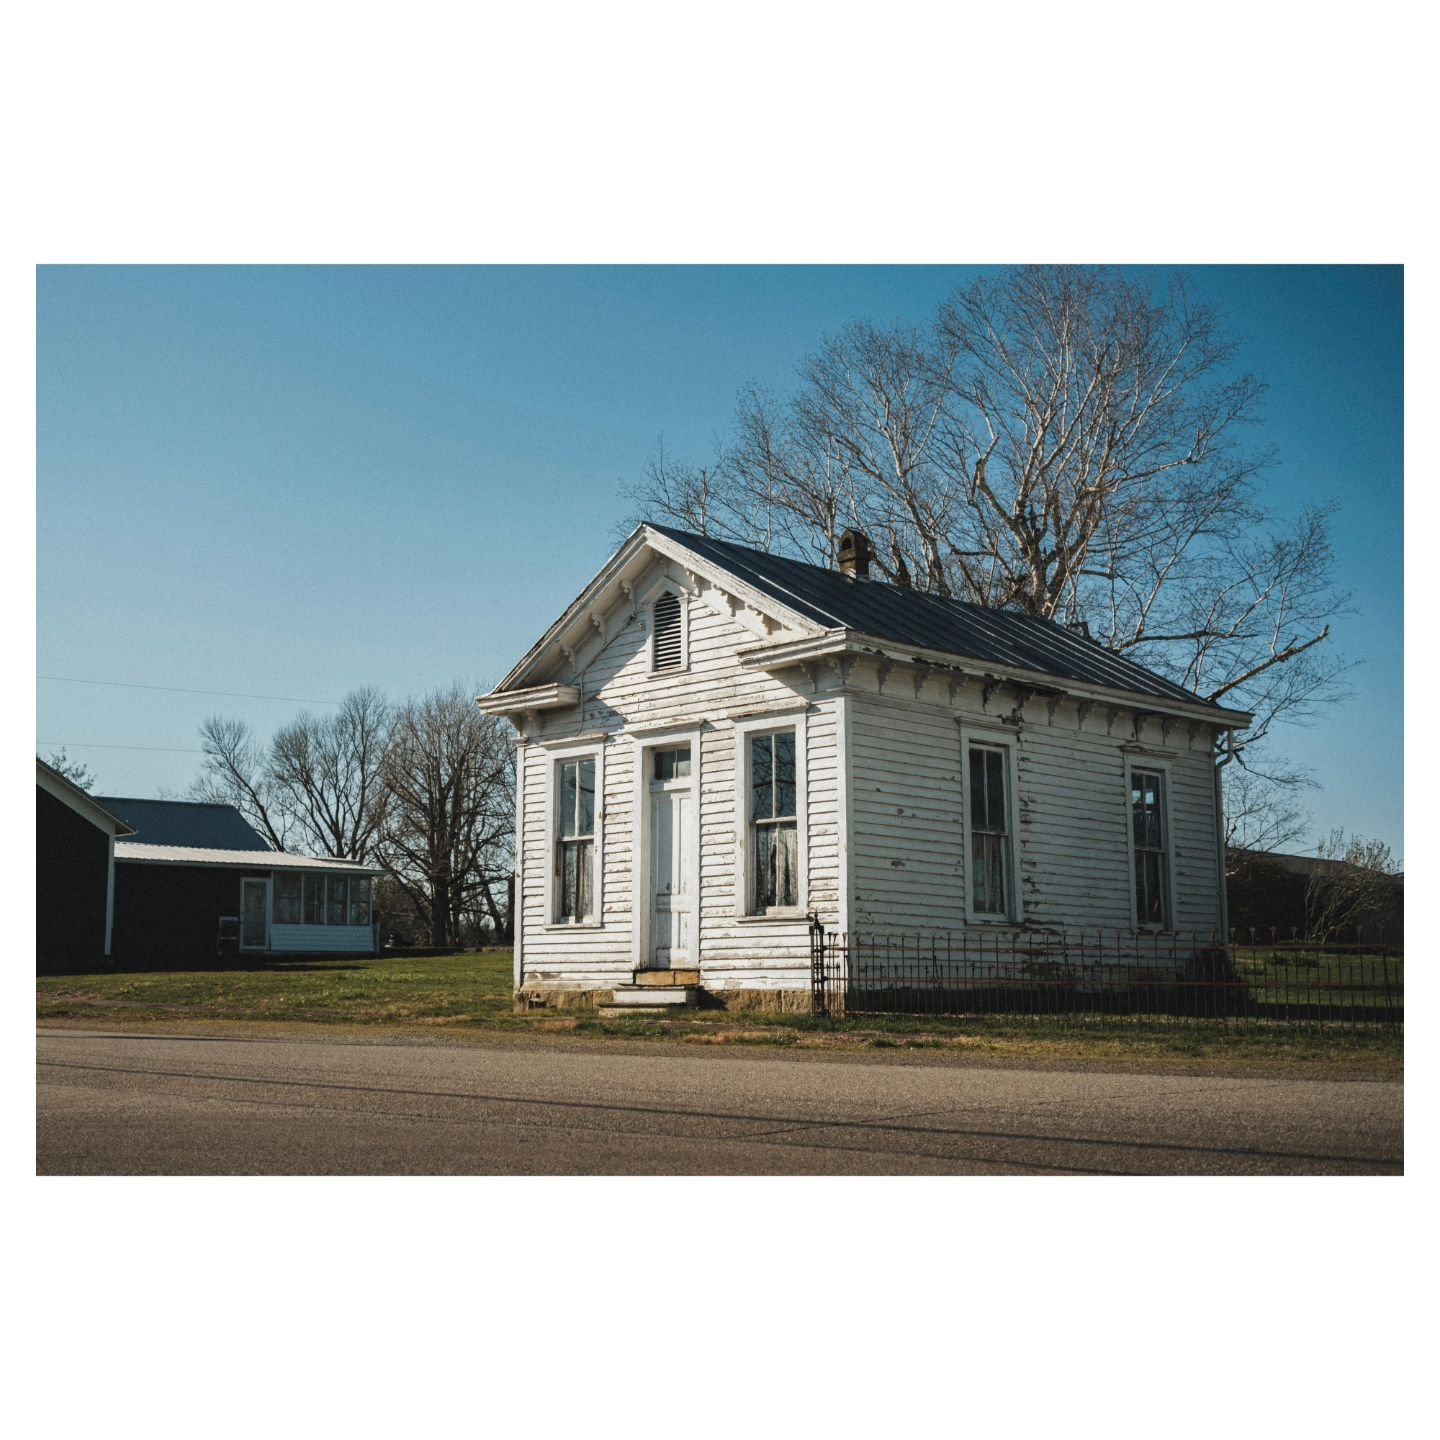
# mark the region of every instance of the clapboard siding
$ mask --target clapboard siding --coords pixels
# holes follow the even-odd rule
[[[1183,727],[1167,746],[1135,751],[1129,715],[1122,728],[1066,703],[1005,731],[1014,741],[1020,891],[1024,925],[1039,927],[1128,929],[1133,926],[1131,857],[1128,842],[1127,741],[1135,763],[1165,768],[1169,782],[1170,868],[1176,929],[1207,931],[1220,924],[1212,766],[1208,729],[1193,749]],[[995,724],[973,696],[948,709],[864,693],[862,675],[851,703],[854,929],[966,929],[965,788],[960,723]]]
[[[524,774],[520,836],[524,981],[594,988],[627,980],[636,962],[634,905],[647,903],[646,884],[633,875],[636,746],[648,744],[655,729],[699,732],[699,960],[705,985],[794,987],[808,983],[809,935],[805,920],[747,919],[737,913],[735,844],[737,755],[731,710],[774,712],[777,724],[804,713],[807,815],[807,902],[834,925],[842,881],[835,703],[797,676],[780,678],[741,669],[735,652],[756,637],[701,596],[682,600],[687,630],[685,669],[651,673],[646,607],[627,615],[583,670],[555,677],[580,688],[581,704],[532,726],[519,754]],[[601,924],[584,927],[551,925],[545,912],[548,828],[556,747],[589,743],[603,755],[604,799],[601,827]]]
[[[931,668],[864,657],[844,666],[796,665],[770,673],[742,669],[736,652],[757,642],[756,616],[740,616],[720,593],[672,569],[665,573],[682,602],[685,668],[651,673],[647,604],[634,603],[592,615],[594,632],[565,667],[539,678],[575,687],[579,704],[526,717],[519,757],[522,779],[519,825],[523,981],[598,990],[625,981],[638,960],[639,912],[649,903],[649,876],[637,873],[637,758],[644,747],[682,736],[694,738],[698,963],[707,988],[807,986],[810,938],[804,917],[747,917],[737,891],[737,725],[752,717],[802,725],[805,739],[805,905],[831,927],[847,921],[852,930],[985,930],[966,920],[965,773],[961,727],[1013,741],[1016,878],[1025,927],[1127,931],[1134,923],[1127,761],[1163,768],[1168,778],[1169,856],[1174,925],[1181,930],[1209,931],[1220,922],[1211,725],[1149,719],[1123,704],[1096,705],[1050,696],[1030,701],[1013,687],[937,678]],[[553,925],[546,912],[547,836],[557,752],[581,744],[602,757],[600,923],[583,927]],[[654,598],[654,571],[630,593]]]

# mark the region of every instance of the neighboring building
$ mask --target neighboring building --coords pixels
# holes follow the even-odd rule
[[[477,701],[486,713],[509,716],[518,730],[516,985],[526,993],[609,990],[672,977],[720,993],[737,989],[803,990],[808,984],[808,914],[841,931],[1146,930],[1210,934],[1225,926],[1216,744],[1252,717],[1217,706],[1053,623],[928,595],[868,578],[869,542],[847,531],[838,572],[660,526],[641,526],[497,688]]]
[[[273,850],[233,806],[104,796],[99,803],[129,824],[134,837],[115,844],[114,956],[125,965],[195,963],[228,951],[252,954],[374,953],[377,947],[372,911],[373,881],[379,868],[342,860],[318,859]]]
[[[132,827],[59,772],[37,757],[36,941],[38,970],[49,972],[82,970],[103,964],[110,957],[114,895],[114,850],[116,837],[132,834]]]
[[[1314,922],[1311,910],[1312,884],[1357,885],[1361,874],[1343,860],[1240,849],[1231,852],[1228,891],[1229,924],[1238,943],[1274,939],[1287,940],[1309,936]],[[1331,937],[1339,942],[1404,947],[1404,877],[1399,874],[1362,877],[1369,902],[1360,907],[1338,935]]]

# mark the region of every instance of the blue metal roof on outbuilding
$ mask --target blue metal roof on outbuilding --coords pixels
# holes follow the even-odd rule
[[[956,656],[1164,699],[1213,705],[1190,691],[1056,623],[1014,611],[994,609],[873,580],[860,580],[830,569],[668,527],[651,525],[652,529],[717,564],[757,590],[819,625],[855,631],[882,641]]]
[[[96,796],[96,802],[135,828],[133,842],[149,845],[194,847],[219,850],[269,852],[271,848],[235,807],[223,804]]]

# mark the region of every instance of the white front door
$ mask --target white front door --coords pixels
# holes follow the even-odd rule
[[[269,880],[264,878],[247,878],[242,879],[240,930],[240,948],[247,950],[262,950],[268,948]]]
[[[650,789],[650,843],[652,882],[649,968],[688,968],[692,963],[690,875],[692,857],[688,854],[690,809],[692,802],[688,746],[681,749],[655,752]]]

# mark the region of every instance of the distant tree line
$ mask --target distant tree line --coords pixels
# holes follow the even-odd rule
[[[385,870],[376,895],[382,927],[435,946],[509,941],[511,933],[514,808],[514,749],[507,725],[475,708],[475,688],[458,683],[416,699],[394,702],[373,686],[356,688],[328,715],[303,712],[264,739],[244,721],[214,715],[201,726],[202,771],[190,798],[235,805],[275,849],[373,863]]]

